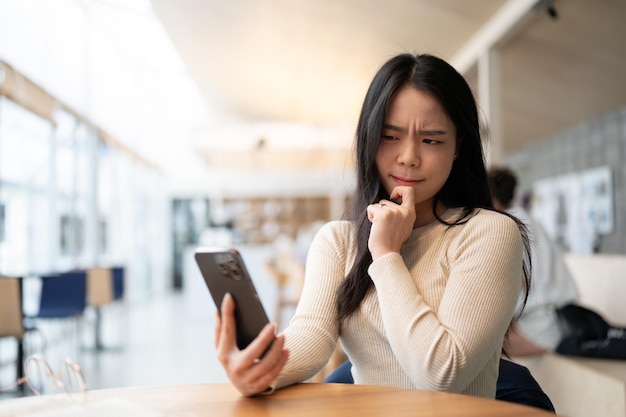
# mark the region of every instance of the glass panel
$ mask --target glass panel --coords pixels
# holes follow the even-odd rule
[[[4,183],[20,184],[45,188],[48,184],[48,177],[49,137],[51,126],[46,120],[42,119],[9,100],[4,98],[0,98],[1,113],[0,137],[2,141],[0,156],[0,177]]]
[[[114,152],[106,142],[99,141],[98,146],[98,169],[97,224],[97,250],[99,263],[104,264],[111,264],[109,248],[110,248],[110,225],[114,203],[113,189],[112,187],[113,179],[114,157]]]
[[[96,205],[95,201],[97,192],[96,173],[97,168],[96,153],[92,151],[97,137],[93,128],[81,123],[76,132],[75,152],[76,170],[75,177],[76,193],[74,197],[74,215],[77,220],[78,228],[74,231],[78,239],[75,249],[76,261],[74,267],[88,267],[95,264],[96,224]]]
[[[49,243],[49,218],[50,214],[49,191],[51,124],[5,98],[0,98],[0,199],[2,222],[0,241],[0,272],[22,274],[34,271],[48,269],[51,257]]]
[[[50,258],[48,239],[50,232],[48,225],[50,211],[48,193],[50,166],[50,140],[52,127],[49,122],[34,115],[6,98],[0,98],[0,199],[2,222],[3,226],[0,238],[0,271],[7,273],[25,273],[36,270],[45,269],[49,266]]]
[[[59,110],[55,115],[57,126],[55,134],[56,146],[55,176],[56,180],[56,226],[58,231],[57,239],[54,243],[58,250],[55,268],[59,270],[71,269],[74,265],[76,249],[80,244],[79,221],[75,214],[75,203],[77,167],[75,152],[75,140],[78,124],[75,116]]]
[[[172,243],[171,238],[170,224],[167,220],[169,213],[169,199],[167,193],[168,190],[163,186],[165,180],[162,174],[151,169],[145,169],[147,174],[147,185],[146,189],[149,191],[149,197],[150,215],[148,228],[149,232],[149,237],[147,241],[147,248],[150,252],[151,257],[149,263],[151,267],[150,273],[151,287],[153,291],[159,292],[172,288],[171,275],[171,267],[170,263]]]

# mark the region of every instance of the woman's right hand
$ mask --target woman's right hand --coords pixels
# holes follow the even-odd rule
[[[267,324],[256,338],[243,350],[239,349],[236,342],[235,303],[231,295],[226,293],[221,306],[221,319],[218,313],[215,331],[215,343],[218,359],[224,368],[228,377],[234,386],[245,396],[250,396],[264,392],[277,377],[287,361],[288,352],[284,347],[284,335],[275,336],[275,324]],[[272,347],[259,359],[267,347],[273,341]]]
[[[372,204],[367,207],[367,212],[368,218],[372,224],[368,242],[368,246],[373,260],[390,252],[400,252],[402,246],[409,237],[414,227],[416,219],[415,202],[415,191],[412,187],[406,186],[396,186],[392,191],[390,195],[390,200],[380,200],[377,204]]]

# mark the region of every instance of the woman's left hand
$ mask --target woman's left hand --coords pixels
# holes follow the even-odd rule
[[[416,220],[415,205],[415,192],[412,187],[404,186],[398,186],[393,189],[389,198],[395,200],[401,200],[400,204],[390,200],[381,200],[376,204],[372,204],[367,207],[368,218],[372,224],[368,243],[368,247],[374,260],[383,255],[393,252],[399,252],[401,247],[411,234]]]

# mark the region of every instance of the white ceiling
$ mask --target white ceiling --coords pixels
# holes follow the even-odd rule
[[[212,124],[196,134],[196,147],[208,153],[207,162],[219,166],[216,149],[307,149],[343,149],[350,143],[358,111],[367,86],[377,68],[389,57],[399,52],[433,53],[451,61],[508,1],[504,0],[386,0],[235,0],[221,1],[199,0],[152,0],[153,8],[173,42],[214,116]],[[497,47],[501,54],[502,109],[504,152],[508,154],[548,135],[626,104],[626,2],[619,0],[558,0],[553,3],[559,17],[551,18],[546,11],[546,1],[538,1],[537,11],[512,38],[504,40]],[[477,87],[476,68],[471,68],[465,73],[472,86]],[[307,132],[300,134],[295,126],[306,126]],[[274,128],[278,122],[283,134]]]
[[[240,0],[218,1],[194,0],[153,0],[154,8],[208,102],[214,106],[246,119],[291,121],[330,124],[354,121],[361,100],[372,75],[387,57],[401,51],[431,52],[450,58],[463,44],[502,4],[503,0],[489,0],[477,2],[458,1],[370,0]]]

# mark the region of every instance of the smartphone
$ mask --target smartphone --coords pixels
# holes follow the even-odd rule
[[[235,302],[235,318],[237,329],[237,344],[240,350],[247,347],[269,321],[267,315],[240,254],[235,248],[204,248],[200,247],[195,252],[196,262],[217,308],[220,312],[222,300],[226,293],[230,293]]]

